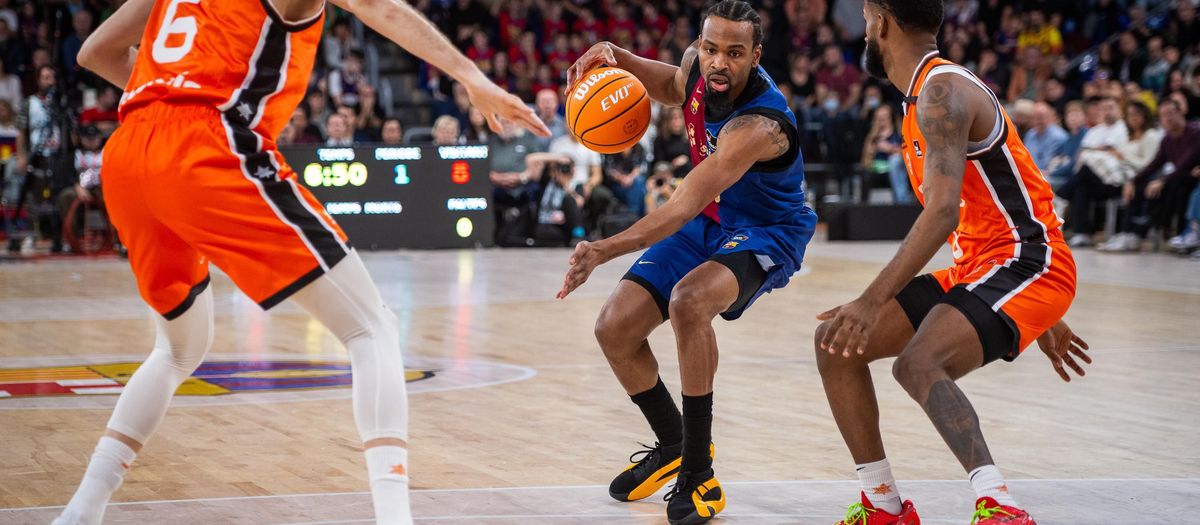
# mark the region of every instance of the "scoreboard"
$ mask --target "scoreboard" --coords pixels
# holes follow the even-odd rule
[[[490,164],[487,145],[430,146],[280,147],[281,151],[297,175],[298,182],[308,188],[343,229],[356,247],[367,249],[426,248],[466,248],[491,245],[495,226],[491,200]]]

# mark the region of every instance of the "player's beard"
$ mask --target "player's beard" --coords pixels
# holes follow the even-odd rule
[[[706,109],[706,112],[710,112],[714,115],[724,115],[730,113],[733,109],[733,101],[730,95],[734,90],[732,79],[724,75],[729,83],[728,88],[722,92],[712,89],[708,84],[708,80],[705,79],[706,88],[703,97]]]
[[[876,41],[868,40],[866,46],[863,57],[863,67],[866,72],[877,79],[884,80],[888,80],[888,75],[885,67],[881,49]]]

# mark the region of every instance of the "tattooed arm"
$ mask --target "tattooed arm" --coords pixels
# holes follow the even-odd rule
[[[738,181],[755,163],[772,160],[786,153],[790,144],[788,136],[776,120],[760,115],[744,115],[729,121],[720,132],[718,151],[694,168],[681,183],[667,203],[648,214],[624,232],[608,239],[592,243],[584,242],[579,244],[570,260],[571,266],[558,297],[562,298],[584,283],[595,267],[619,256],[646,248],[676,232],[697,215],[722,192]]]
[[[863,353],[866,349],[868,328],[874,323],[877,310],[892,298],[927,265],[958,224],[961,191],[970,131],[978,118],[985,118],[994,107],[987,95],[968,80],[957,75],[941,75],[929,79],[919,96],[917,106],[918,124],[926,142],[924,181],[925,207],[892,260],[856,301],[820,314],[819,320],[833,320],[821,345],[828,351],[849,357],[852,352]]]

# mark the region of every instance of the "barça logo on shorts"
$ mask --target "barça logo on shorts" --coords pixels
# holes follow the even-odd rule
[[[325,389],[349,387],[351,383],[351,366],[346,362],[298,361],[218,361],[204,363],[181,385],[175,394],[183,396],[214,396],[235,393],[305,389]],[[101,365],[12,369],[0,369],[0,398],[22,398],[69,395],[118,395],[140,364],[127,362]],[[435,372],[430,370],[406,370],[406,381],[411,383],[434,377]]]
[[[726,250],[735,248],[739,245],[739,241],[729,241],[722,246],[722,249],[726,249]]]

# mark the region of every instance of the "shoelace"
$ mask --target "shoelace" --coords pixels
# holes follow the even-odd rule
[[[675,483],[666,494],[663,499],[668,502],[672,501],[677,496],[685,494],[690,494],[694,489],[692,480],[688,473],[681,472],[678,476]]]
[[[981,501],[978,504],[970,525],[974,525],[983,519],[989,519],[994,517],[998,514],[1000,514],[1011,517],[1015,515],[998,506],[993,508],[986,507],[986,503]]]
[[[866,525],[869,518],[869,514],[876,512],[876,509],[868,509],[861,503],[854,503],[849,506],[843,521],[843,525]]]
[[[662,447],[659,442],[655,442],[653,447],[647,445],[639,442],[639,445],[645,448],[632,454],[628,460],[636,466],[632,469],[636,474],[641,475],[643,470],[648,466],[653,458],[661,455]],[[642,457],[638,458],[639,454]]]

